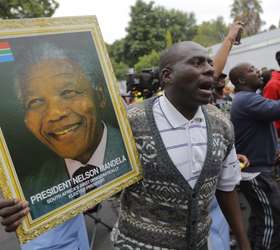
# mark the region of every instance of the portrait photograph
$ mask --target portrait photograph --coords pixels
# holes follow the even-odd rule
[[[141,169],[135,144],[110,61],[95,16],[80,17],[29,19],[0,21],[0,73],[1,77],[0,88],[0,188],[5,198],[27,200],[31,211],[17,231],[18,239],[23,243],[91,208],[141,179]]]

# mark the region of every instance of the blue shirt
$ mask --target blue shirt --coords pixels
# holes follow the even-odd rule
[[[81,214],[68,221],[44,233],[38,237],[21,246],[21,250],[89,250],[89,245],[87,233],[85,223],[84,216]]]
[[[230,250],[230,245],[229,228],[228,224],[220,208],[216,199],[217,198],[214,198],[211,204],[210,209],[210,215],[212,219],[212,222],[210,230],[210,238],[211,250]]]
[[[250,167],[245,170],[250,171],[254,172],[270,170],[273,164],[277,147],[277,140],[274,126],[273,125],[273,121],[280,119],[280,101],[270,100],[254,92],[244,91],[240,91],[234,97],[231,110],[231,119],[234,126],[235,136],[235,144],[237,153],[246,155],[250,162]]]

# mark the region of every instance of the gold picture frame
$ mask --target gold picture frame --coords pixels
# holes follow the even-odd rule
[[[31,210],[17,230],[17,234],[20,242],[24,243],[35,238],[44,232],[64,222],[119,192],[142,178],[140,162],[133,136],[130,127],[123,102],[120,96],[117,84],[101,33],[95,16],[81,16],[81,17],[47,18],[12,20],[0,20],[0,72],[1,76],[0,91],[0,127],[0,187],[4,197],[8,199],[28,200]],[[94,93],[101,88],[106,105],[101,105],[103,99],[94,100],[98,108],[102,107],[101,118],[96,118],[96,125],[100,130],[95,129],[87,124],[94,124],[94,115],[81,114],[85,105],[76,100],[85,96],[87,92],[67,90],[58,94],[59,98],[63,98],[63,104],[58,104],[59,108],[49,108],[54,102],[51,87],[59,77],[68,78],[71,86],[73,77],[78,79],[72,83],[81,85],[90,83]],[[65,163],[67,158],[76,161],[81,158],[76,152],[84,145],[93,147],[94,143],[85,143],[93,138],[103,138],[105,127],[107,132],[102,167],[98,166],[84,174],[79,174],[77,178],[70,174],[71,166]],[[66,108],[68,113],[59,116],[58,120],[69,119],[62,125],[45,125],[54,122],[55,118],[45,118],[50,116],[48,112],[61,108],[70,98],[72,103],[80,103],[79,108]],[[50,57],[51,52],[44,52],[48,50],[42,46],[47,44],[52,51],[54,46],[64,53],[69,53],[73,57],[60,57],[59,52],[55,53],[56,59]],[[114,142],[120,152],[113,148],[114,158],[104,162],[107,148],[109,142]],[[29,54],[42,52],[46,54],[45,58],[33,64],[27,60]],[[62,164],[69,178],[63,181],[56,180]],[[86,133],[85,138],[78,143],[74,143],[78,133]],[[54,78],[46,77],[49,73],[48,69],[55,70]],[[94,131],[102,131],[102,136],[93,137]],[[81,59],[88,69],[89,73],[80,65]],[[20,82],[20,96],[17,91]],[[111,126],[115,132],[110,135]],[[39,120],[41,128],[36,127]],[[76,187],[72,182],[76,178]],[[47,179],[51,179],[51,187]],[[98,119],[102,120],[99,127]],[[47,85],[41,87],[42,82]],[[91,189],[86,186],[91,184]],[[121,135],[121,141],[117,135]],[[43,168],[48,169],[44,173]]]

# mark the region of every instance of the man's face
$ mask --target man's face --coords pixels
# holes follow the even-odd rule
[[[165,75],[169,78],[170,83],[168,87],[173,93],[182,100],[185,100],[186,105],[195,107],[200,105],[209,103],[212,93],[211,88],[214,84],[212,60],[208,57],[207,50],[197,44],[185,45],[187,46],[182,45],[174,55],[172,60],[174,63],[170,67],[170,74]]]
[[[243,69],[243,75],[244,79],[241,78],[241,82],[243,80],[246,86],[250,87],[251,89],[256,90],[261,87],[262,83],[263,83],[261,77],[260,71],[253,66],[254,65],[248,64],[244,64]]]
[[[90,155],[98,139],[98,130],[100,126],[100,121],[98,115],[97,108],[93,100],[93,91],[88,81],[78,65],[68,60],[56,59],[45,60],[31,67],[27,73],[22,89],[23,98],[25,109],[25,124],[34,135],[43,143],[63,158],[69,158],[78,160],[86,155]]]
[[[225,78],[219,77],[215,82],[214,87],[217,89],[222,89],[226,86],[226,82]]]

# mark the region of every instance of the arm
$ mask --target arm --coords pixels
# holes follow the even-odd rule
[[[231,25],[229,31],[216,55],[215,55],[213,59],[214,71],[214,77],[217,78],[219,77],[223,70],[227,60],[228,56],[233,44],[235,41],[239,30],[242,29],[243,25],[242,23],[238,21]]]
[[[7,232],[11,232],[15,231],[20,224],[24,216],[25,216],[29,213],[28,203],[24,201],[0,199],[0,217],[2,217],[2,219],[1,224],[5,227],[5,231]]]
[[[244,109],[250,117],[254,120],[269,121],[271,122],[276,120],[280,120],[280,100],[273,100],[267,99],[260,95],[254,95],[256,94],[250,95],[249,94],[245,97],[247,97],[246,102],[243,102],[244,108]]]
[[[218,190],[216,192],[216,196],[221,209],[229,224],[235,235],[240,248],[240,250],[250,250],[250,244],[247,237],[242,221],[242,217],[239,202],[238,196],[235,190],[227,192],[226,192]]]
[[[241,179],[241,172],[234,145],[233,144],[230,151],[226,157],[224,161],[217,185],[216,197],[222,211],[233,231],[240,246],[240,250],[250,250],[250,245],[242,222],[242,218],[239,203],[238,195],[234,189]]]

